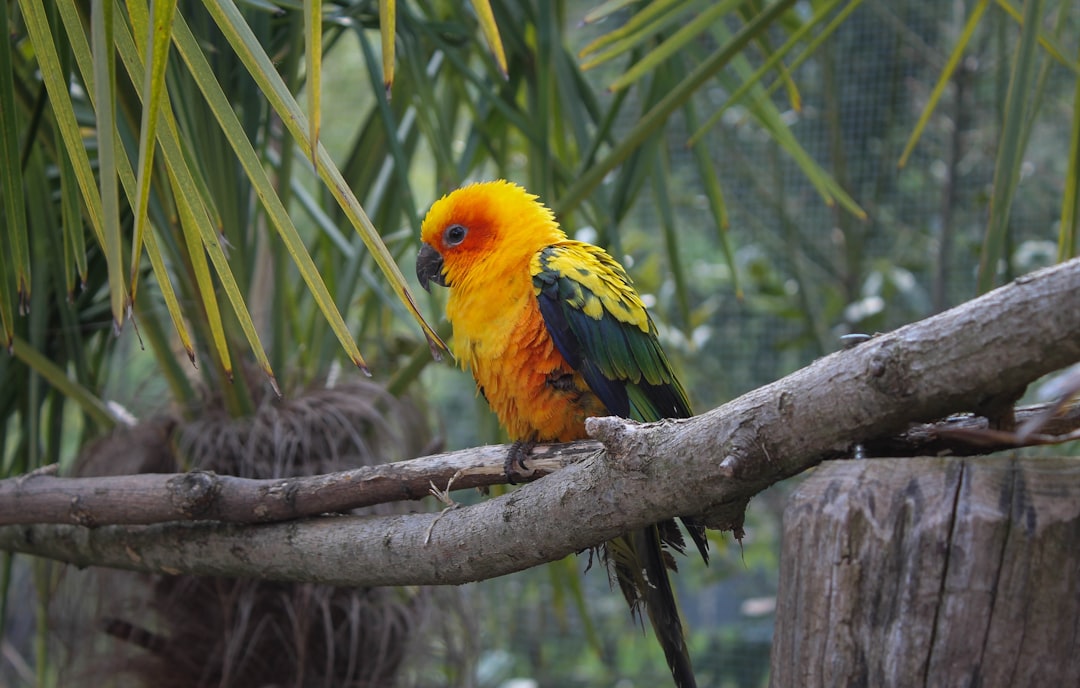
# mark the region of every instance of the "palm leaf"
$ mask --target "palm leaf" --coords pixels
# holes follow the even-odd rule
[[[6,29],[0,39],[0,167],[5,171],[0,192],[8,200],[4,205],[4,254],[0,259],[0,326],[5,346],[10,346],[14,330],[15,300],[12,291],[12,285],[23,303],[30,297],[30,264],[25,207],[23,201],[23,186],[22,167],[18,147],[13,71],[10,37]],[[0,9],[0,28],[8,26],[7,2]]]
[[[115,99],[114,3],[110,0],[93,0],[91,18],[95,104],[97,126],[99,179],[103,218],[104,249],[109,270],[109,288],[114,328],[118,333],[125,318],[127,298],[123,276],[119,198],[116,162],[117,141],[114,126],[115,116],[113,110]]]
[[[165,100],[166,90],[165,75],[177,0],[165,0],[152,3],[152,23],[147,26],[147,47],[140,51],[147,65],[142,87],[142,118],[139,134],[136,197],[133,208],[134,226],[131,255],[130,290],[133,302],[136,297],[139,272],[137,268],[149,222],[148,207],[159,116]],[[195,355],[185,328],[180,322],[178,304],[167,296],[169,310],[191,357]],[[160,269],[161,257],[155,243],[149,254],[159,281],[164,277],[167,284],[168,279],[164,270]],[[137,10],[137,3],[130,11],[134,14]],[[173,293],[170,285],[167,292]]]
[[[208,1],[206,5],[217,24],[294,137],[304,148],[306,119],[273,66],[265,52],[230,0],[219,2]],[[362,238],[397,295],[406,305],[433,345],[445,347],[420,313],[399,269],[383,243],[381,238],[324,148],[320,145],[316,152],[305,148],[306,154],[316,160],[319,174]],[[318,300],[339,339],[356,365],[366,371],[366,366],[340,315],[333,306],[327,294]],[[300,269],[306,280],[314,281],[318,274],[317,270]],[[302,259],[306,252],[294,254],[294,258]],[[197,59],[195,52],[191,50],[190,59]]]

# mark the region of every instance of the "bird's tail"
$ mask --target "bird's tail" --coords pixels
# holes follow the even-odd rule
[[[636,617],[643,607],[664,653],[677,688],[696,688],[696,683],[673,590],[667,568],[675,568],[673,558],[663,550],[663,542],[669,542],[680,552],[682,539],[673,520],[655,525],[606,543],[603,555]],[[670,540],[672,530],[678,542]]]

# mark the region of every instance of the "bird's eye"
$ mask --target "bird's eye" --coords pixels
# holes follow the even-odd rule
[[[461,225],[455,224],[455,225],[448,226],[444,232],[444,243],[448,246],[455,246],[461,243],[464,239],[467,233],[467,229]]]

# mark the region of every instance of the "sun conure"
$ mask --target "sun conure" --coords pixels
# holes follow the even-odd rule
[[[536,443],[586,438],[584,421],[589,416],[616,415],[646,421],[691,415],[690,405],[659,344],[656,329],[623,267],[601,248],[569,239],[546,206],[519,186],[502,180],[464,186],[435,202],[422,224],[422,246],[417,261],[417,276],[426,290],[431,282],[450,288],[446,311],[453,328],[452,350],[459,363],[472,371],[478,387],[515,444],[506,462],[510,477]],[[601,553],[635,615],[643,605],[667,658],[676,685],[683,688],[696,686],[667,569],[676,567],[664,546],[683,553],[684,541],[677,525],[669,520],[606,543]],[[683,519],[698,549],[708,559],[703,527],[688,519]]]

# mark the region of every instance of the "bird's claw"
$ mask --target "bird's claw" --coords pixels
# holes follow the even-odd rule
[[[514,442],[508,452],[504,462],[504,472],[508,481],[511,485],[517,484],[514,476],[532,471],[525,466],[525,461],[529,456],[536,445],[536,442],[524,440],[519,440]]]

